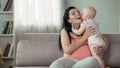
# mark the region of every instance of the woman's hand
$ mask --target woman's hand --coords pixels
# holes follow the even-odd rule
[[[95,29],[91,26],[90,27],[86,27],[85,31],[83,35],[83,39],[86,39],[87,40],[89,36],[90,36],[96,33]]]
[[[105,50],[105,46],[94,46],[93,48],[96,53],[96,54],[100,55],[98,54],[103,54],[104,53],[106,49]]]
[[[94,46],[92,47],[93,49],[96,53],[98,55],[104,54],[104,53],[107,49],[109,45],[108,39],[103,35],[102,36],[102,37],[105,43],[105,45],[101,46]]]

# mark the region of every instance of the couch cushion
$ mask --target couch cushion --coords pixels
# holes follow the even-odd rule
[[[104,61],[105,59],[106,64],[112,67],[120,67],[120,52],[119,54],[120,48],[120,34],[105,34],[109,41],[110,45],[104,56]]]
[[[36,65],[40,66],[38,65],[46,66],[51,65],[49,64],[58,58],[62,56],[62,54],[59,49],[58,46],[58,42],[57,44],[58,41],[57,40],[51,41],[52,39],[53,38],[49,39],[48,37],[49,41],[41,40],[42,41],[27,40],[22,40],[18,43],[16,57],[16,65],[19,66],[27,66],[25,65],[29,66],[27,65],[32,66],[38,66]]]

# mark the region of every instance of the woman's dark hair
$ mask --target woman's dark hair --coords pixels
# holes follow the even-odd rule
[[[71,25],[68,21],[69,17],[69,11],[72,9],[77,9],[75,7],[71,6],[67,8],[64,13],[63,20],[62,28],[60,29],[63,29],[63,27],[66,31],[69,37],[69,38],[71,42],[71,38],[69,33],[71,32]],[[61,33],[59,36],[59,49],[61,50],[62,49],[61,38]]]

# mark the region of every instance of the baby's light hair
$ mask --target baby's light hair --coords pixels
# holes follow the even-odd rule
[[[96,15],[96,9],[94,7],[90,6],[86,7],[85,6],[85,10],[87,10],[87,13],[91,16],[89,17],[94,18]]]

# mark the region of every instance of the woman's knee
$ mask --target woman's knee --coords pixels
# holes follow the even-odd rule
[[[85,59],[88,59],[89,62],[98,63],[97,59],[94,57],[89,57]]]
[[[74,64],[75,64],[76,61],[74,60],[63,57],[60,58],[56,60],[51,64],[49,68],[69,68]]]
[[[84,59],[80,61],[79,61],[75,64],[71,67],[73,68],[99,68],[99,65],[97,59],[93,57],[88,57]]]
[[[96,58],[92,57],[88,57],[87,60],[88,58],[87,62],[88,61],[89,68],[94,68],[92,67],[96,68],[99,68],[99,64]]]
[[[63,57],[61,58],[60,58],[51,63],[51,64],[49,68],[62,68],[63,64],[62,66],[62,61],[63,63],[65,58]]]

